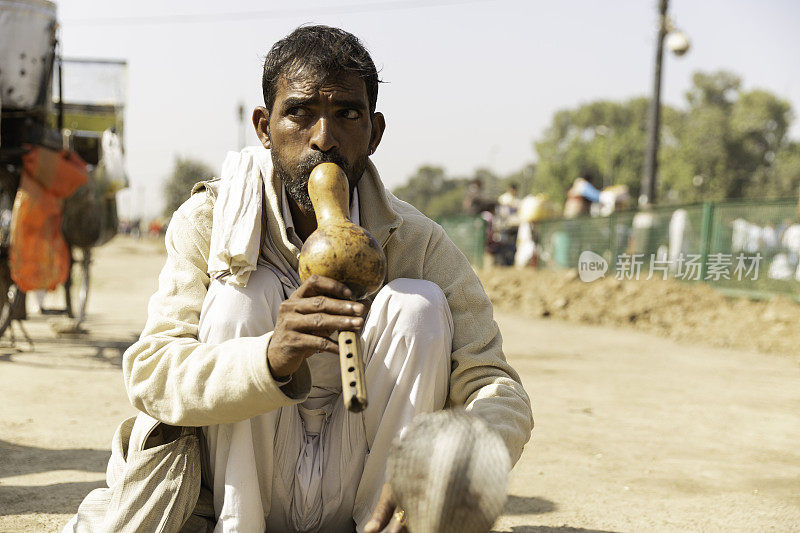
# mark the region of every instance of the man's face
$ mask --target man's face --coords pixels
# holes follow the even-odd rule
[[[346,173],[352,189],[358,181],[366,168],[367,158],[378,146],[384,127],[383,116],[379,113],[370,114],[365,82],[353,74],[322,80],[299,73],[289,77],[280,77],[275,100],[266,120],[258,120],[259,109],[254,114],[254,123],[264,146],[270,149],[274,170],[286,186],[287,192],[304,212],[313,213],[313,207],[308,196],[307,183],[311,170],[321,162],[337,163]]]

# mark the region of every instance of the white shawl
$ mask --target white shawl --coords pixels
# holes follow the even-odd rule
[[[264,180],[271,178],[272,166],[269,151],[262,147],[246,147],[240,152],[229,152],[223,162],[217,199],[214,204],[208,266],[208,273],[213,278],[231,276],[225,281],[238,286],[246,286],[250,273],[255,270],[258,259],[260,243]]]

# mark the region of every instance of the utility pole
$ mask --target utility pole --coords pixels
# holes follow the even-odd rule
[[[679,57],[684,55],[690,48],[689,38],[683,32],[676,28],[673,22],[667,14],[668,6],[668,0],[658,0],[658,11],[659,11],[653,86],[653,94],[650,102],[648,122],[648,138],[645,159],[645,165],[641,183],[641,191],[638,204],[643,207],[654,204],[656,200],[658,164],[658,155],[660,136],[661,97],[661,85],[663,58],[663,50],[666,38],[667,48]]]
[[[659,12],[652,98],[650,102],[648,122],[648,136],[644,172],[642,178],[639,205],[645,206],[654,204],[656,199],[656,177],[658,169],[658,160],[657,162],[659,143],[661,95],[661,86],[664,40],[668,31],[667,16],[668,0],[659,0]]]

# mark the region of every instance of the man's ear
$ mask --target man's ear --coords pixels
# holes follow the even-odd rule
[[[369,153],[370,155],[374,153],[379,145],[386,127],[385,119],[382,113],[376,111],[372,116],[372,132],[369,147]]]
[[[263,146],[267,149],[271,149],[271,143],[269,133],[269,111],[263,106],[258,106],[253,110],[252,120],[254,128],[259,139]]]

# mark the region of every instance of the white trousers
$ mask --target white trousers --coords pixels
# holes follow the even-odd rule
[[[394,279],[375,296],[362,333],[369,407],[362,413],[352,414],[343,407],[338,361],[334,356],[332,364],[315,364],[315,356],[322,362],[323,353],[309,358],[313,387],[324,381],[327,389],[312,388],[312,396],[319,397],[312,406],[290,405],[238,423],[205,427],[209,450],[217,523],[215,532],[354,531],[362,531],[378,500],[384,480],[385,467],[391,442],[404,430],[416,414],[443,409],[448,392],[453,324],[447,301],[439,286],[425,280]],[[259,336],[273,329],[284,292],[277,274],[261,264],[243,288],[212,280],[201,312],[199,339],[214,344],[237,336]],[[331,382],[338,383],[339,393],[329,391]]]

